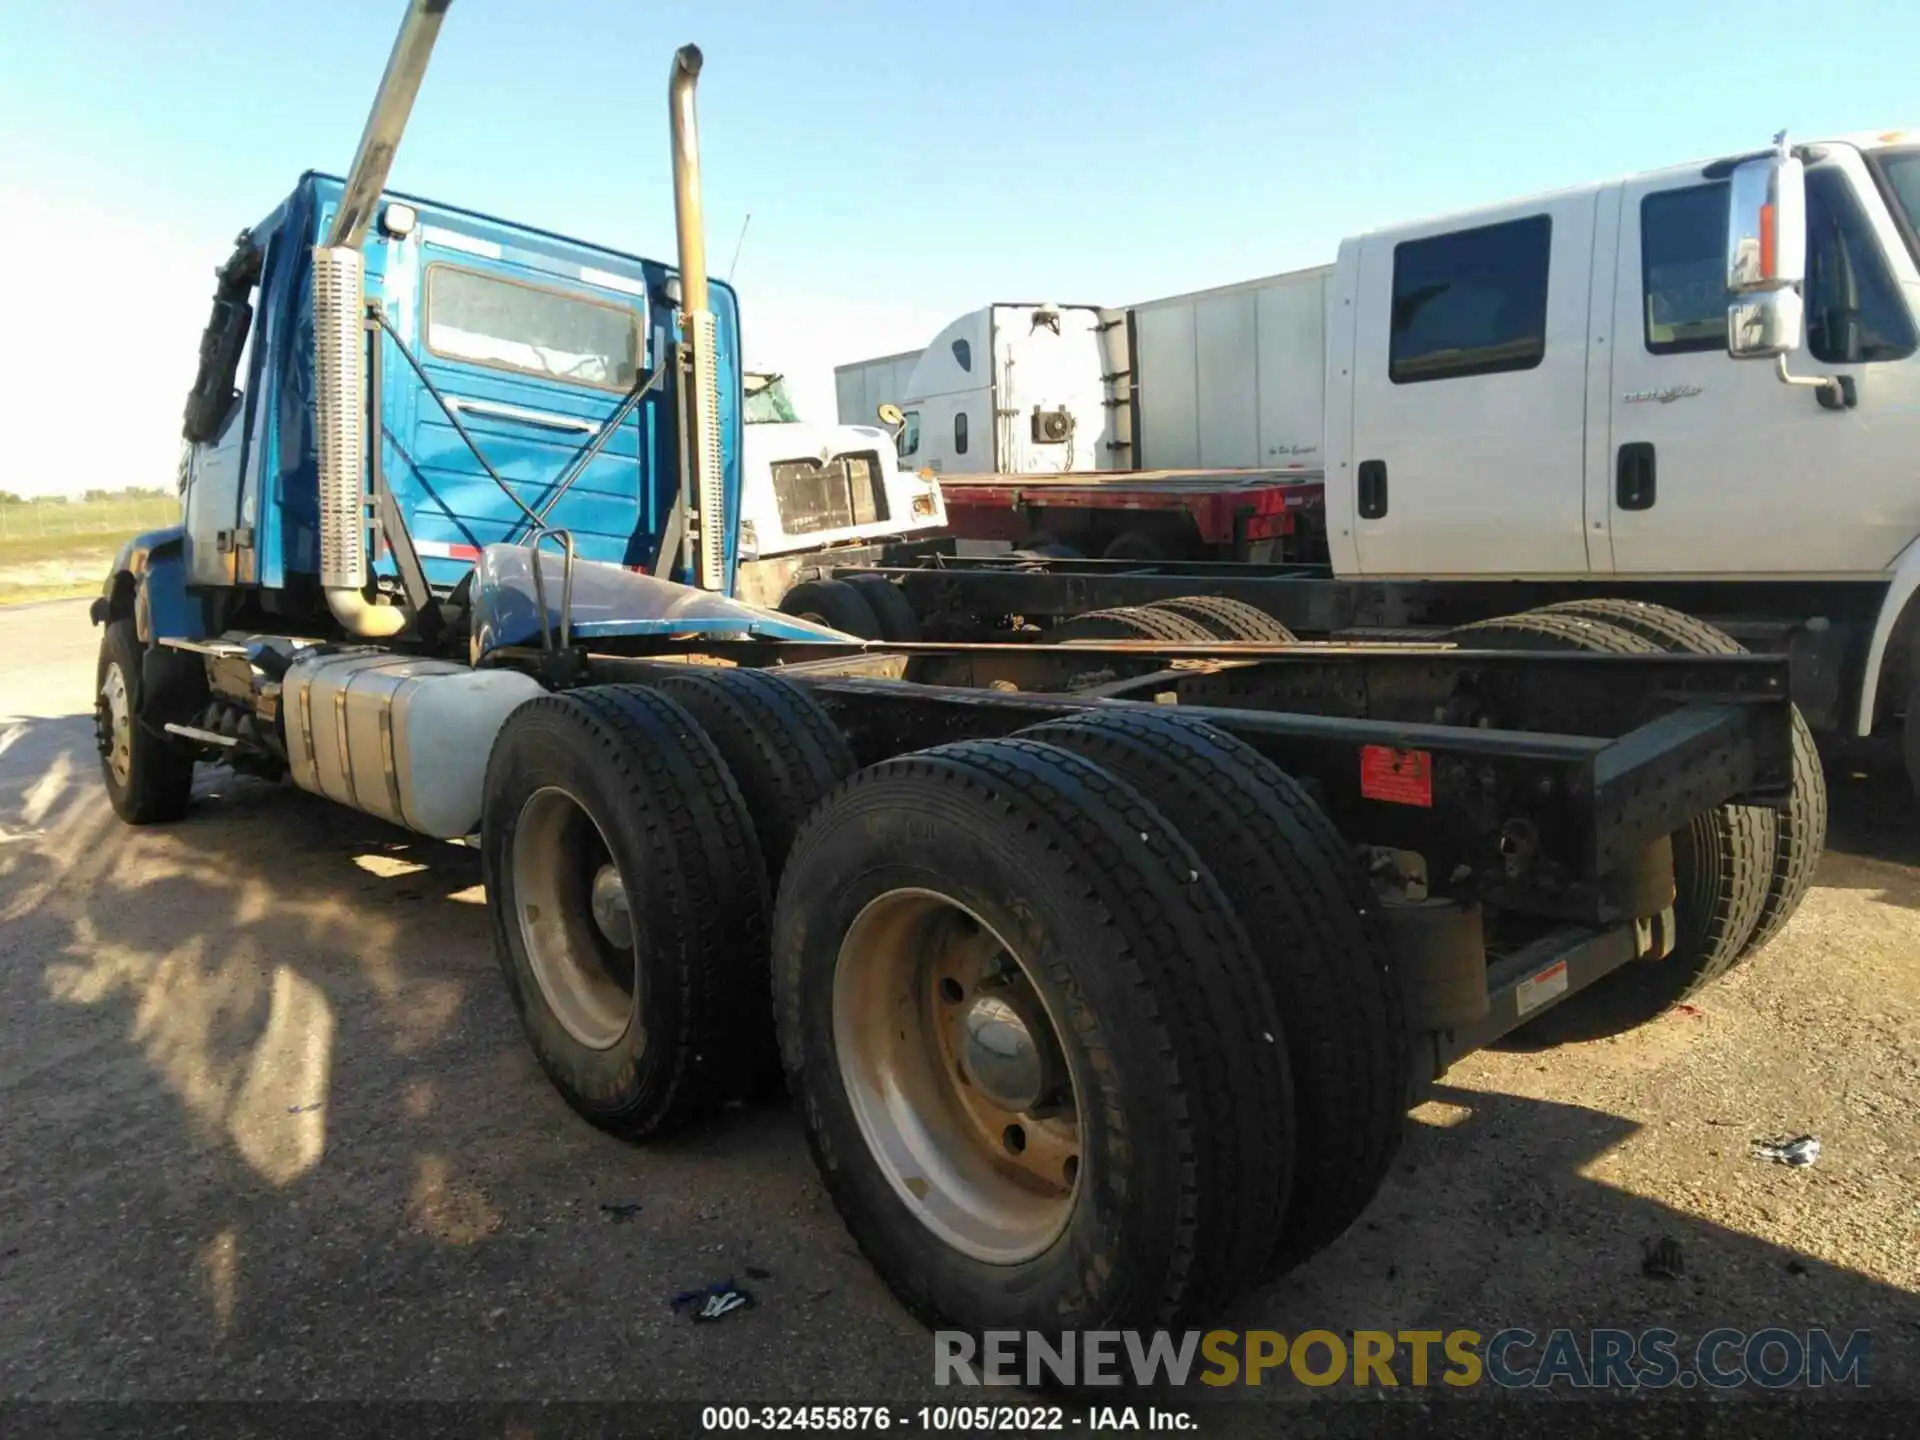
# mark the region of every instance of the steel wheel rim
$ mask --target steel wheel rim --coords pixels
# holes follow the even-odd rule
[[[103,713],[105,746],[103,752],[116,782],[124,789],[131,781],[131,731],[130,701],[124,673],[118,661],[109,664],[100,692],[100,703]]]
[[[604,835],[588,811],[566,790],[548,785],[531,793],[518,812],[510,852],[512,891],[521,937],[535,983],[555,1019],[577,1043],[599,1052],[613,1048],[631,1030],[638,1031],[638,965],[625,889]],[[627,916],[624,932],[617,921]]]
[[[842,1083],[869,1151],[896,1194],[921,1223],[953,1248],[987,1263],[1015,1265],[1045,1252],[1068,1226],[1078,1197],[1082,1155],[1079,1090],[1058,1026],[1019,954],[973,910],[931,889],[902,888],[878,896],[864,907],[842,939],[833,982],[833,1034]]]

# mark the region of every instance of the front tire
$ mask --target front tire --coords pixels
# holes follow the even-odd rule
[[[143,670],[144,647],[140,643],[132,616],[110,621],[103,635],[96,675],[96,741],[101,757],[103,779],[112,807],[122,820],[135,826],[179,820],[189,807],[194,767],[192,758],[177,751],[143,716],[144,687]]]

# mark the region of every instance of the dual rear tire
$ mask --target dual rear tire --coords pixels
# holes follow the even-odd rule
[[[1755,952],[1778,932],[1802,902],[1825,841],[1828,794],[1810,731],[1796,709],[1794,716],[1792,796],[1782,812],[1731,804],[1699,816],[1673,835],[1676,937],[1673,952],[1663,960],[1632,964],[1543,1021],[1556,1032],[1612,1033],[1642,1024],[1694,995]],[[1583,599],[1459,627],[1451,638],[1468,648],[1568,650],[1620,654],[1682,653],[1737,654],[1744,649],[1722,632],[1681,612],[1633,600]]]
[[[1324,1245],[1360,1214],[1389,1166],[1400,1131],[1409,1057],[1397,983],[1365,908],[1354,857],[1306,795],[1261,756],[1224,734],[1181,716],[1133,713],[1065,717],[1008,739],[957,742],[855,771],[844,740],[807,689],[766,673],[709,672],[542,697],[514,712],[490,757],[483,861],[502,966],[535,1055],[570,1105],[598,1126],[633,1139],[664,1133],[751,1089],[774,1037],[823,1179],[851,1232],[900,1299],[929,1322],[975,1328],[1149,1327],[1208,1310]]]

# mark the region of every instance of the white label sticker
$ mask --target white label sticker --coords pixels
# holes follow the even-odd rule
[[[1564,960],[1546,968],[1519,983],[1516,988],[1516,1005],[1518,1015],[1525,1015],[1564,993],[1568,988],[1568,967]]]

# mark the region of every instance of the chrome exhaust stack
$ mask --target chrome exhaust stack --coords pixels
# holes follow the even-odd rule
[[[365,469],[368,419],[363,243],[451,0],[410,0],[326,238],[313,252],[316,426],[321,584],[331,613],[351,635],[379,639],[397,634],[412,618],[406,607],[378,604],[369,594]]]
[[[682,473],[690,482],[697,513],[697,577],[700,588],[724,592],[726,523],[716,351],[716,321],[711,309],[704,242],[695,92],[704,57],[698,47],[689,43],[676,51],[670,78],[670,119],[681,304],[682,353],[678,376],[685,388]],[[686,504],[684,493],[675,503]]]

